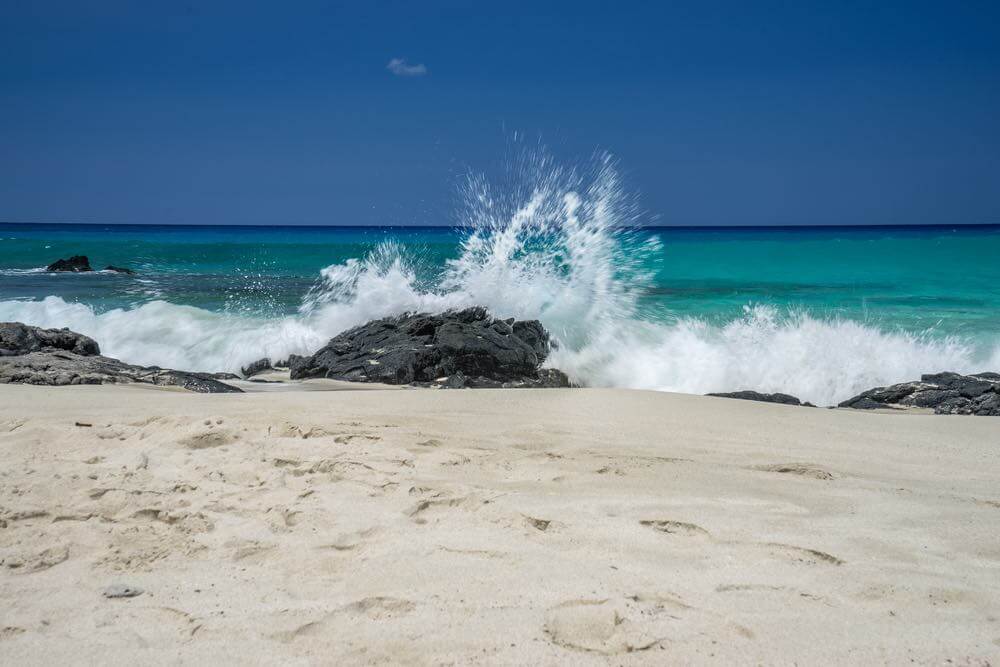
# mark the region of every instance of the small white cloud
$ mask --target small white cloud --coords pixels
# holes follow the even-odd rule
[[[412,65],[408,63],[402,58],[392,58],[387,65],[387,69],[395,75],[405,77],[422,76],[428,73],[427,67],[423,64],[418,64]]]

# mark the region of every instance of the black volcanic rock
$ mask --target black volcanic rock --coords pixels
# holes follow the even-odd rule
[[[436,388],[481,388],[500,389],[523,388],[567,388],[575,386],[570,381],[566,374],[557,369],[544,368],[538,370],[536,377],[525,377],[514,380],[502,381],[488,378],[483,376],[467,377],[460,372],[428,382],[417,381],[410,384],[417,386]]]
[[[46,270],[50,272],[88,272],[92,271],[88,257],[78,255],[65,259],[59,259],[47,266]]]
[[[986,372],[966,376],[951,372],[922,375],[920,380],[871,389],[840,403],[839,407],[859,409],[876,409],[917,407],[934,409],[936,414],[954,414],[988,416],[1000,416],[1000,374]]]
[[[121,274],[130,275],[135,275],[135,271],[131,269],[123,267],[118,267],[113,265],[109,265],[104,268],[105,271],[109,271]]]
[[[244,378],[248,378],[266,371],[274,369],[269,358],[262,358],[249,364],[245,367],[241,368],[241,373]]]
[[[705,394],[709,396],[774,403],[790,405],[814,407],[810,404],[801,402],[797,397],[781,393],[777,393],[767,394],[754,391],[745,390],[743,391]]]
[[[100,355],[99,345],[93,339],[66,329],[44,329],[17,322],[1,322],[0,327],[0,356],[14,356],[33,352],[63,350],[83,356]]]
[[[312,356],[289,358],[292,379],[323,377],[347,381],[429,385],[455,387],[516,386],[568,386],[568,380],[562,372],[538,369],[550,350],[549,336],[538,321],[495,320],[483,307],[435,314],[419,313],[375,320],[340,334]]]
[[[191,391],[206,393],[240,393],[241,390],[219,381],[218,377],[228,375],[187,372],[153,367],[135,366],[100,354],[99,346],[94,340],[66,329],[43,329],[15,322],[0,323],[0,384],[68,385],[85,384],[107,384],[135,382],[165,386],[179,386]]]

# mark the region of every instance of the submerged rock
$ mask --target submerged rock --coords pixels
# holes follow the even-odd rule
[[[47,266],[46,270],[50,272],[91,272],[92,270],[87,256],[76,255],[65,259],[59,259]]]
[[[418,313],[375,320],[340,334],[313,355],[305,357],[292,356],[289,360],[291,379],[324,377],[338,380],[451,387],[569,386],[569,381],[562,372],[539,368],[550,351],[549,335],[538,321],[499,320],[494,318],[483,308],[477,307],[437,314]]]
[[[814,407],[811,403],[801,401],[797,397],[782,393],[772,393],[770,394],[747,390],[742,391],[705,394],[708,396],[737,399],[799,406]]]
[[[858,409],[899,409],[911,407],[932,408],[936,414],[954,414],[988,416],[1000,416],[1000,374],[987,372],[965,376],[952,372],[922,375],[920,380],[871,389],[840,403],[839,407]]]
[[[128,364],[117,359],[102,356],[98,345],[94,340],[66,329],[43,329],[15,322],[0,323],[0,384],[18,383],[23,384],[46,385],[108,384],[136,382],[164,386],[178,386],[188,390],[204,393],[241,393],[240,389],[221,382],[213,374],[189,372]]]
[[[135,275],[135,271],[131,269],[123,267],[118,267],[113,265],[109,265],[104,268],[105,271],[111,271],[117,273],[129,275]]]

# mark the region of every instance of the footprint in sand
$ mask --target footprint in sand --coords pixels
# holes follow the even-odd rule
[[[201,627],[199,620],[192,614],[177,608],[162,606],[129,606],[127,613],[130,625],[138,629],[141,641],[145,644],[152,644],[160,642],[172,642],[189,637]],[[108,611],[97,618],[95,623],[98,628],[110,628],[121,627],[121,607],[111,606]]]
[[[315,620],[300,624],[289,630],[276,632],[269,635],[272,639],[285,643],[290,643],[301,638],[313,636],[332,636],[331,623],[338,615],[345,614],[359,618],[365,618],[372,621],[388,621],[408,614],[416,608],[415,604],[408,600],[385,596],[376,596],[362,599],[346,605],[338,610],[326,613]]]
[[[316,548],[323,549],[331,549],[337,551],[351,551],[363,545],[365,540],[378,532],[377,526],[363,530],[338,534],[331,542],[320,545]]]
[[[805,477],[821,480],[831,480],[836,477],[830,472],[818,466],[801,463],[784,463],[758,466],[753,469],[757,470]]]
[[[429,515],[433,514],[435,510],[444,510],[461,507],[473,510],[487,501],[480,501],[471,496],[459,496],[455,497],[440,497],[420,500],[408,510],[407,515],[417,523],[427,523]]]
[[[771,556],[787,560],[812,565],[844,565],[844,560],[823,551],[779,543],[763,543],[752,546],[763,547]],[[670,520],[641,520],[640,524],[669,535],[691,538],[702,538],[711,539],[711,535],[706,530],[695,524]],[[720,542],[726,544],[740,546],[748,546],[737,542]]]
[[[329,431],[320,426],[312,425],[300,425],[287,422],[285,422],[278,426],[268,428],[268,434],[274,437],[287,438],[298,438],[305,439],[325,437],[332,435]]]
[[[641,604],[632,600],[571,600],[549,609],[543,630],[552,643],[567,649],[596,653],[604,655],[617,655],[656,648],[664,638],[659,632],[665,632],[654,611],[651,618],[645,614],[652,610],[638,609]]]
[[[771,555],[784,559],[810,565],[831,565],[838,566],[843,565],[845,561],[828,553],[822,551],[778,543],[766,543],[759,546],[765,547]]]
[[[748,584],[729,584],[717,586],[714,592],[736,597],[739,604],[743,604],[756,611],[770,613],[772,610],[776,613],[787,610],[789,605],[799,601],[806,601],[814,603],[820,603],[831,607],[835,605],[825,596],[800,590],[794,587],[779,585],[746,583]]]
[[[263,542],[256,540],[248,540],[238,539],[227,542],[224,546],[231,551],[230,559],[233,561],[241,561],[248,560],[251,562],[259,562],[263,560],[263,556],[276,548],[278,544]]]
[[[240,433],[233,429],[225,426],[223,418],[207,419],[200,424],[190,427],[187,434],[177,442],[183,446],[194,450],[218,447],[234,443],[240,439]]]
[[[695,524],[670,520],[641,520],[640,524],[666,534],[687,537],[710,537],[709,532]]]
[[[10,523],[25,521],[29,521],[33,519],[39,519],[48,517],[50,513],[46,510],[41,508],[24,508],[20,509],[13,509],[0,511],[0,525],[5,527]]]
[[[65,546],[55,546],[39,551],[15,551],[4,553],[0,552],[0,565],[13,572],[26,574],[46,570],[65,561],[69,558],[69,548]]]
[[[345,606],[342,610],[348,613],[367,617],[372,620],[383,620],[408,614],[417,607],[412,601],[391,597],[377,596],[365,598]]]
[[[164,523],[185,534],[197,534],[209,532],[214,529],[214,524],[207,516],[200,512],[189,512],[181,510],[171,510],[160,508],[145,508],[137,511],[131,515],[133,519],[145,521],[156,521]]]

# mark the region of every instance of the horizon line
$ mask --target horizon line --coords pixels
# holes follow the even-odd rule
[[[307,223],[283,224],[251,223],[153,223],[58,221],[18,221],[0,220],[0,226],[26,226],[37,225],[93,227],[144,227],[209,228],[298,229],[437,229],[447,230],[474,229],[475,225],[459,225],[443,224],[439,225],[375,224],[369,225],[347,224],[311,224]],[[920,229],[966,227],[1000,227],[1000,221],[994,222],[932,223],[843,223],[839,224],[821,223],[785,224],[720,224],[698,225],[666,225],[658,224],[614,225],[615,228],[629,229],[717,230],[722,229],[777,229],[785,230],[808,229],[842,229],[846,228],[865,229]]]

